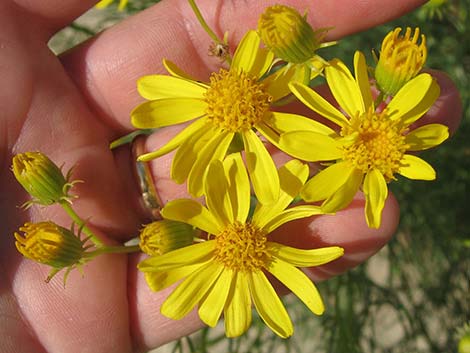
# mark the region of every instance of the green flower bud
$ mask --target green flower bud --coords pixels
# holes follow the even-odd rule
[[[14,235],[16,240],[15,245],[19,252],[25,257],[40,263],[48,265],[58,270],[78,264],[82,259],[85,249],[81,240],[73,232],[50,221],[34,223],[26,222],[24,226],[19,228],[19,231],[25,233],[22,235],[16,231]]]
[[[40,152],[25,152],[14,156],[12,168],[14,174],[17,180],[23,187],[33,198],[33,202],[45,205],[49,205],[69,198],[67,192],[71,185],[64,176],[60,168],[51,161],[47,156]]]
[[[140,247],[143,252],[151,256],[158,256],[173,250],[187,246],[192,244],[194,239],[199,233],[199,231],[191,226],[185,223],[169,220],[159,220],[146,225],[140,233]]]

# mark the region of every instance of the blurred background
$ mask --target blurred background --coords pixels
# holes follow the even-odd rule
[[[273,353],[282,352],[349,353],[361,352],[394,353],[470,353],[470,82],[470,0],[439,0],[429,2],[417,10],[399,19],[368,31],[345,38],[337,45],[318,53],[327,59],[338,57],[350,65],[356,48],[366,53],[369,64],[373,63],[371,52],[374,48],[378,53],[383,36],[395,27],[418,27],[426,35],[428,48],[427,67],[447,72],[459,88],[463,103],[464,113],[459,131],[440,147],[423,153],[422,157],[432,165],[437,172],[438,178],[433,182],[410,181],[404,178],[389,185],[401,204],[401,221],[395,237],[386,247],[364,264],[345,274],[318,285],[328,309],[323,316],[317,317],[310,313],[297,298],[288,295],[283,299],[293,320],[296,331],[293,337],[287,340],[279,339],[256,316],[250,330],[239,339],[226,339],[221,328],[206,329],[157,349],[152,352],[266,352]],[[154,4],[156,0],[130,0],[124,9],[118,10],[119,0],[115,0],[105,9],[93,9],[56,35],[50,42],[51,49],[58,54],[128,16]]]

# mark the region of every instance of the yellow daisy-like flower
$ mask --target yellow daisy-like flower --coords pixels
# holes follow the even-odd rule
[[[326,212],[333,212],[348,205],[357,191],[361,188],[366,198],[365,214],[368,225],[375,228],[380,227],[382,210],[388,193],[387,182],[393,180],[396,173],[411,179],[431,180],[435,179],[435,172],[431,166],[419,157],[415,156],[413,152],[427,149],[438,145],[449,137],[448,128],[440,124],[428,124],[410,131],[410,125],[423,116],[431,107],[439,95],[440,90],[436,81],[428,73],[420,74],[403,86],[389,103],[383,111],[378,111],[374,105],[364,55],[357,51],[354,57],[355,78],[341,60],[333,60],[325,70],[326,79],[331,90],[342,111],[337,109],[309,87],[299,83],[290,84],[292,92],[307,106],[340,127],[340,132],[336,134],[335,143],[325,143],[324,136],[315,131],[305,131],[289,132],[281,136],[280,143],[284,150],[296,157],[308,161],[336,161],[316,175],[307,183],[301,193],[303,199],[310,202],[325,200],[321,208]]]
[[[289,162],[278,170],[281,189],[277,202],[269,206],[258,204],[253,215],[249,219],[250,201],[250,185],[247,173],[239,153],[228,155],[223,162],[216,160],[211,163],[206,174],[205,192],[207,207],[193,200],[185,199],[170,201],[162,210],[163,217],[188,223],[208,233],[209,240],[142,261],[137,267],[146,274],[147,282],[153,290],[161,290],[178,281],[182,281],[160,308],[163,315],[173,319],[182,319],[197,305],[200,318],[209,326],[214,326],[224,312],[226,336],[235,337],[244,333],[250,327],[252,302],[266,324],[281,337],[287,337],[293,334],[292,323],[283,305],[266,276],[266,270],[283,283],[304,302],[313,313],[322,314],[324,307],[318,291],[305,274],[296,267],[317,266],[331,261],[343,255],[343,249],[335,246],[309,250],[300,250],[269,241],[269,233],[289,221],[320,214],[320,207],[305,205],[287,208],[302,187],[308,176],[308,167],[297,160]]]
[[[235,53],[229,70],[222,69],[217,73],[213,73],[208,84],[199,82],[185,74],[169,61],[163,61],[171,76],[155,75],[142,77],[138,82],[139,93],[149,101],[138,106],[131,114],[132,124],[138,128],[155,128],[177,124],[197,119],[160,149],[140,156],[139,160],[146,161],[156,158],[177,149],[171,168],[171,176],[178,184],[188,180],[188,191],[195,196],[200,196],[203,192],[204,173],[212,160],[224,158],[233,141],[241,140],[246,154],[247,167],[254,189],[261,197],[260,202],[267,203],[275,201],[278,196],[279,184],[275,164],[256,131],[272,143],[277,145],[280,133],[296,129],[318,129],[329,133],[322,125],[298,115],[270,111],[270,104],[290,93],[288,83],[291,77],[274,75],[262,78],[268,71],[273,61],[273,54],[266,49],[260,47],[260,39],[255,31],[249,31],[242,40]]]
[[[114,2],[114,0],[100,0],[95,6],[96,8],[101,9],[108,7],[110,4]],[[126,6],[128,2],[128,0],[119,0],[118,11],[123,11]]]

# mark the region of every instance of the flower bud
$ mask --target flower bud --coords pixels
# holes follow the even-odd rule
[[[40,263],[48,265],[56,269],[60,269],[73,266],[81,262],[85,249],[82,242],[73,232],[54,223],[49,221],[35,223],[25,223],[24,226],[19,228],[19,231],[25,233],[22,235],[16,232],[14,235],[16,240],[15,245],[19,252],[25,257]]]
[[[187,246],[192,244],[194,239],[199,233],[195,228],[185,223],[169,220],[159,220],[146,225],[140,233],[140,247],[143,252],[151,256],[158,256],[173,250]]]
[[[375,77],[379,89],[387,95],[395,95],[398,91],[403,86],[420,72],[426,60],[427,55],[426,40],[424,35],[419,36],[419,28],[416,29],[411,37],[412,30],[407,28],[404,36],[400,36],[401,28],[397,28],[387,34],[382,43],[379,60],[375,69]],[[420,44],[418,44],[419,37],[421,40]]]
[[[45,205],[49,205],[68,198],[67,190],[70,186],[59,167],[52,162],[47,156],[40,152],[27,152],[18,154],[13,157],[13,162],[12,169],[15,176],[18,181],[23,187],[33,198],[33,202]]]
[[[278,57],[289,63],[298,64],[303,63],[313,58],[317,49],[321,47],[321,42],[326,31],[324,28],[315,32],[306,20],[306,16],[302,16],[293,8],[282,5],[275,5],[267,8],[258,21],[258,32],[262,40],[269,49]]]

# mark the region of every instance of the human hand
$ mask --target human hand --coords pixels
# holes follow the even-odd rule
[[[14,248],[12,233],[24,222],[50,219],[66,227],[70,225],[70,219],[57,207],[33,207],[25,213],[17,209],[27,198],[8,170],[12,154],[33,150],[43,151],[66,170],[75,165],[73,178],[86,181],[72,190],[81,197],[74,203],[82,217],[91,217],[89,225],[107,240],[121,242],[131,237],[146,219],[138,203],[138,195],[130,168],[130,155],[123,148],[111,153],[108,142],[131,130],[129,111],[142,101],[135,89],[136,79],[146,74],[163,72],[161,61],[165,56],[196,77],[204,79],[217,68],[218,61],[206,55],[210,40],[200,28],[186,1],[165,1],[125,21],[59,58],[52,55],[45,44],[50,36],[92,5],[94,1],[4,1],[0,6],[0,15],[4,28],[1,38],[0,70],[2,70],[1,107],[3,125],[0,141],[3,148],[1,205],[5,235],[1,238],[2,294],[1,311],[3,315],[2,342],[4,351],[20,351],[81,352],[98,352],[143,350],[157,346],[192,332],[202,325],[194,314],[180,321],[169,320],[160,315],[159,306],[169,292],[152,293],[136,268],[138,256],[112,255],[99,257],[84,268],[84,277],[77,270],[71,273],[65,290],[60,280],[43,283],[49,269],[20,257]],[[387,201],[380,230],[369,230],[363,219],[363,201],[359,194],[351,206],[333,216],[321,216],[288,224],[279,231],[297,235],[289,239],[290,245],[306,248],[340,244],[346,251],[346,255],[333,263],[309,272],[314,280],[324,279],[353,267],[379,250],[392,236],[398,222],[398,206],[392,196]],[[317,27],[333,27],[328,39],[335,39],[396,17],[418,5],[418,0],[386,3],[341,1],[342,7],[331,1],[311,7],[308,19]],[[220,2],[217,7],[210,1],[200,1],[200,6],[209,24],[220,32],[229,31],[231,43],[237,43],[247,28],[255,28],[257,17],[270,2]],[[444,74],[435,73],[441,87],[441,98],[423,121],[440,121],[455,130],[460,117],[458,92]],[[185,196],[185,190],[168,179],[170,158],[163,157],[152,162],[158,193],[164,201]],[[147,146],[151,151],[173,136],[177,127],[162,130],[148,139]],[[288,5],[301,9],[308,8],[307,2],[290,1]]]

